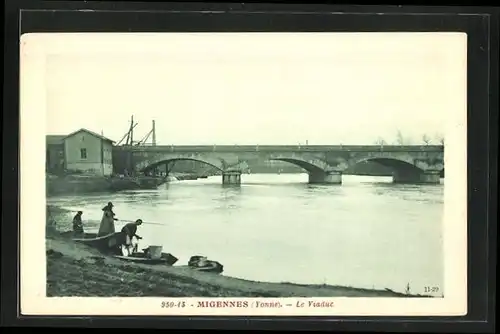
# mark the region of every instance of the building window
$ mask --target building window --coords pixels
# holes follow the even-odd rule
[[[87,159],[87,153],[86,148],[82,148],[80,151],[81,155],[81,159]]]

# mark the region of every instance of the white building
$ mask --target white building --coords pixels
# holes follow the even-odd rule
[[[107,176],[111,175],[113,171],[112,153],[113,141],[103,136],[83,128],[68,135],[63,139],[64,143],[65,169],[71,171],[77,171],[88,174]]]

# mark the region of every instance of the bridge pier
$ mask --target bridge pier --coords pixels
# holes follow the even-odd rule
[[[312,184],[341,184],[342,182],[342,173],[337,171],[330,171],[328,172],[310,172],[309,175],[309,183]]]
[[[419,173],[415,172],[401,171],[395,171],[393,174],[393,183],[408,184],[440,184],[440,171],[427,171]]]
[[[226,171],[222,173],[222,181],[223,185],[240,185],[241,183],[241,171]]]
[[[421,183],[434,184],[439,184],[441,176],[440,175],[440,171],[427,171],[420,175],[420,181]]]

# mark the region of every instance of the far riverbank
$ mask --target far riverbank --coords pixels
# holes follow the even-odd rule
[[[115,258],[101,254],[95,250],[84,245],[74,243],[71,239],[63,238],[59,232],[70,229],[72,213],[64,209],[53,206],[47,206],[46,233],[47,275],[47,296],[104,296],[137,297],[141,296],[200,297],[425,297],[416,295],[411,295],[388,290],[363,289],[345,286],[319,285],[309,285],[286,283],[271,283],[252,281],[214,274],[197,272],[190,269],[182,262],[171,267],[165,266],[150,266],[123,262]]]
[[[175,180],[196,180],[198,176],[186,173],[173,173],[168,178],[160,177],[148,177],[144,176],[138,177],[125,177],[111,176],[107,177],[87,175],[66,175],[58,176],[50,174],[46,176],[46,196],[71,195],[109,192],[113,192],[126,190],[149,189],[154,189],[161,184]]]

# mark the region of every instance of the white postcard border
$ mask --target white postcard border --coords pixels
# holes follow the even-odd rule
[[[437,315],[458,316],[467,314],[467,193],[466,50],[466,33],[428,33],[429,37],[446,34],[450,49],[463,67],[463,71],[456,71],[456,81],[464,96],[457,96],[455,108],[447,110],[448,120],[445,133],[446,143],[445,156],[446,174],[443,234],[445,266],[443,298],[371,298],[346,297],[324,298],[169,298],[135,297],[119,298],[89,297],[46,297],[46,272],[45,239],[45,200],[45,130],[46,119],[45,86],[45,60],[48,55],[64,50],[68,52],[79,52],[77,35],[87,38],[99,38],[103,48],[112,48],[113,43],[126,43],[133,48],[140,42],[142,51],[158,52],[161,45],[166,44],[157,41],[168,37],[163,34],[85,34],[23,34],[20,44],[20,182],[21,188],[20,219],[20,290],[21,314],[26,315],[216,315],[233,316],[256,315],[291,316],[295,315],[382,316],[430,316]],[[279,301],[283,308],[256,308],[256,302],[266,302]],[[297,302],[306,305],[311,301],[333,303],[325,307],[297,307]],[[243,306],[217,307],[217,302],[232,301]],[[199,302],[216,304],[214,306],[199,306]],[[169,303],[175,307],[162,307],[162,302]],[[279,34],[265,34],[279,39]]]

